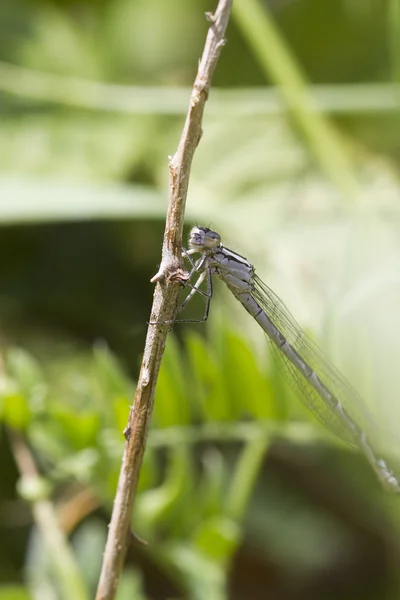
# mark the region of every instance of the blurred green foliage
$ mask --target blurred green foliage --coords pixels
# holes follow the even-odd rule
[[[278,376],[274,367],[268,371],[257,361],[249,345],[215,316],[212,320],[212,345],[190,330],[181,345],[170,335],[161,371],[153,420],[132,523],[133,530],[147,540],[146,555],[172,577],[177,590],[194,598],[223,597],[227,577],[233,556],[242,540],[243,520],[270,445],[279,436],[287,437],[301,446],[316,441],[316,429],[298,420],[298,410],[289,391],[281,386],[277,395]],[[134,389],[115,358],[104,345],[99,345],[94,352],[49,360],[41,367],[29,353],[17,348],[10,348],[4,357],[0,416],[4,424],[12,430],[20,430],[29,441],[37,461],[46,472],[46,481],[30,482],[24,476],[19,485],[20,495],[34,505],[41,503],[53,490],[62,489],[72,505],[82,489],[90,489],[99,506],[111,510],[117,482],[124,441],[122,435]],[[38,538],[26,566],[31,588],[37,595],[44,585],[60,592],[60,580],[53,580],[54,567],[51,558],[45,560],[47,568],[37,566],[47,555],[46,545]],[[90,588],[95,588],[97,570],[100,564],[105,532],[89,555],[76,547],[76,537],[85,547],[90,541],[97,520],[90,519],[80,526],[72,541],[78,563],[82,551],[88,573],[81,573]],[[323,543],[337,538],[336,529],[327,529]],[[278,492],[273,479],[270,484],[272,496]],[[339,539],[339,546],[345,547],[348,539]],[[247,390],[243,383],[243,372],[248,383]],[[353,471],[352,476],[357,481],[361,476]],[[311,558],[303,555],[304,565]]]
[[[0,600],[72,597],[89,597],[95,589],[124,445],[123,437],[151,299],[150,279],[159,258],[167,193],[167,157],[176,148],[207,26],[203,12],[214,9],[213,1],[117,0],[16,0],[0,4],[0,315],[2,342],[0,400],[2,466],[0,470]],[[206,111],[203,136],[193,167],[187,211],[188,220],[213,225],[240,252],[249,257],[302,323],[320,342],[369,403],[384,432],[382,445],[389,454],[398,455],[398,394],[400,226],[398,168],[400,129],[398,102],[400,9],[398,0],[235,0],[235,10]],[[347,598],[398,599],[398,508],[395,501],[381,495],[365,461],[324,433],[283,382],[250,318],[217,286],[208,328],[177,326],[168,343],[159,380],[153,421],[132,522],[133,532],[149,541],[147,548],[133,541],[117,598],[263,598],[271,594],[284,600]],[[29,447],[41,476],[17,478],[15,437]],[[42,509],[59,511],[61,527],[39,516]]]

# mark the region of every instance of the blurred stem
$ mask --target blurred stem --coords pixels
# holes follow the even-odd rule
[[[387,25],[388,29],[388,37],[389,51],[391,62],[392,82],[400,82],[400,0],[388,0],[388,21]]]
[[[190,93],[189,87],[155,86],[133,86],[104,83],[63,75],[57,75],[14,65],[0,60],[0,91],[8,94],[41,102],[123,114],[139,114],[184,115],[187,109],[187,98]],[[358,83],[354,84],[308,85],[307,90],[312,99],[308,107],[309,112],[327,112],[337,114],[348,114],[392,112],[398,108],[397,98],[400,94],[400,86],[382,83]],[[214,116],[237,116],[241,118],[255,115],[287,115],[287,103],[283,100],[278,88],[269,88],[252,87],[248,88],[214,88],[207,111]],[[392,33],[390,10],[388,30]],[[389,0],[392,4],[399,3],[400,0]],[[400,43],[400,38],[396,37],[393,42]],[[400,62],[400,51],[396,54]]]
[[[241,520],[246,509],[263,461],[269,445],[269,437],[264,434],[260,434],[257,438],[249,442],[244,449],[239,460],[228,494],[227,513],[230,518],[237,522]]]
[[[291,51],[279,32],[268,10],[266,3],[259,0],[238,0],[234,4],[233,13],[239,26],[265,73],[278,85],[293,119],[305,137],[313,155],[323,171],[347,199],[352,202],[357,199],[360,189],[353,166],[349,158],[343,139],[335,128],[322,113],[313,112],[311,108],[312,100],[307,88],[307,80]]]
[[[49,562],[53,569],[56,586],[60,593],[60,597],[66,600],[89,600],[89,595],[82,578],[80,570],[64,533],[60,526],[58,517],[52,503],[47,498],[39,497],[31,501],[33,517],[48,553]],[[8,429],[9,437],[14,457],[23,481],[29,482],[29,488],[42,489],[42,480],[38,472],[32,455],[20,434],[16,431]]]
[[[260,438],[265,439],[282,436],[299,444],[307,444],[326,441],[326,435],[322,429],[316,428],[309,422],[275,421],[269,419],[261,421],[239,422],[208,422],[191,426],[187,425],[175,426],[159,429],[153,427],[149,436],[149,445],[153,448],[165,448],[186,445],[194,445],[207,442],[228,443],[235,441],[248,443],[257,442]]]

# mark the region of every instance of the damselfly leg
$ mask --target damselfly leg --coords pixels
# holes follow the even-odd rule
[[[160,321],[150,321],[148,325],[183,323],[202,323],[208,320],[211,299],[213,295],[213,286],[210,266],[204,267],[207,258],[204,254],[198,261],[193,261],[190,255],[192,252],[182,248],[182,253],[188,260],[192,267],[189,276],[190,280],[196,272],[201,272],[195,284],[192,284],[189,280],[182,285],[192,288],[189,293],[178,308],[177,313],[182,312],[188,304],[197,293],[205,298],[205,308],[203,317],[200,319],[180,319]],[[205,280],[207,281],[207,289],[204,290],[200,287]]]

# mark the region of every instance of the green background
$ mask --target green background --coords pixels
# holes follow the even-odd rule
[[[15,0],[0,4],[0,414],[0,599],[87,598],[94,597],[123,448],[123,432],[134,391],[153,293],[150,281],[159,261],[168,194],[168,158],[177,147],[208,25],[203,13],[216,8],[212,0],[109,0],[63,1]],[[260,276],[281,296],[298,321],[358,390],[377,420],[377,446],[396,469],[399,451],[400,251],[399,139],[400,4],[398,0],[237,0],[205,113],[203,137],[195,155],[187,204],[187,230],[195,222],[217,229],[227,246],[250,258]],[[264,337],[241,306],[217,283],[207,325],[176,325],[168,342],[157,391],[154,417],[132,521],[133,531],[149,543],[131,542],[117,599],[146,598],[321,600],[396,600],[400,592],[399,499],[383,493],[364,458],[326,432],[281,378],[279,366],[271,360]],[[186,316],[202,315],[202,299],[195,299]],[[32,458],[41,479],[28,471]]]

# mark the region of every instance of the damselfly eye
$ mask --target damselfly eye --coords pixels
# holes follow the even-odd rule
[[[207,235],[209,239],[218,243],[220,243],[221,239],[220,235],[218,233],[210,231]]]

